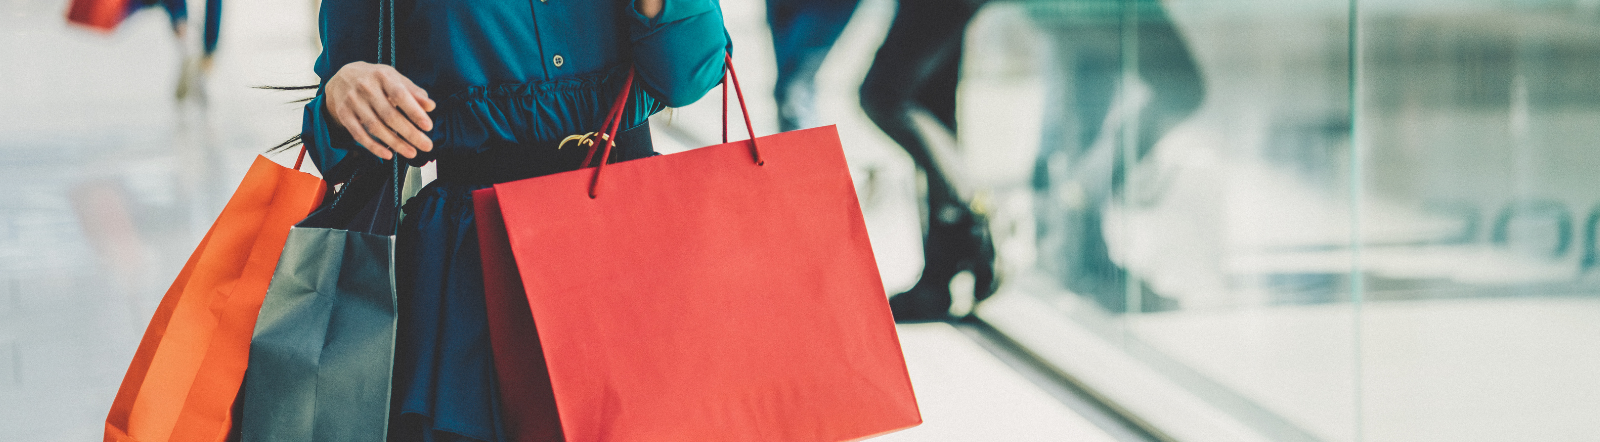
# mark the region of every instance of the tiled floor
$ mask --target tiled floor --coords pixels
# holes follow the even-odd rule
[[[167,285],[233,189],[253,156],[299,129],[300,112],[292,94],[254,90],[248,86],[310,84],[314,28],[308,2],[231,0],[216,71],[208,84],[206,102],[173,103],[179,52],[158,11],[136,13],[117,33],[105,37],[64,25],[65,0],[4,0],[0,2],[0,156],[0,274],[0,441],[98,441],[105,413],[145,325]],[[1110,440],[1105,434],[947,325],[903,326],[900,332],[926,424],[879,439],[903,441],[1053,441]],[[890,2],[869,0],[826,73],[829,112],[837,111],[890,291],[906,287],[915,279],[920,265],[913,174],[906,159],[854,109],[850,76],[859,74],[884,27]],[[755,115],[771,115],[773,106],[763,93],[772,77],[760,1],[726,1],[730,29],[741,48],[740,60]],[[662,150],[710,141],[715,108],[703,105],[677,111],[670,121],[660,121]],[[760,133],[773,130],[770,117],[757,123]]]

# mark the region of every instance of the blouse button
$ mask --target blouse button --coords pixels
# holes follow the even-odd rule
[[[564,58],[560,55],[555,55],[553,58],[553,64],[557,67],[561,67],[564,63]]]

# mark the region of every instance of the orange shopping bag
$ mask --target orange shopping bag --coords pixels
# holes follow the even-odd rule
[[[862,439],[920,424],[921,420],[837,131],[829,126],[710,147],[500,184],[474,193],[494,355],[509,432],[517,441],[568,441],[826,442]],[[613,107],[601,156],[607,158],[621,114]]]
[[[106,442],[223,441],[231,428],[233,406],[245,372],[252,334],[258,313],[291,226],[307,216],[319,204],[324,194],[324,182],[313,175],[283,167],[259,155],[239,186],[159,304],[125,376],[105,423]]]

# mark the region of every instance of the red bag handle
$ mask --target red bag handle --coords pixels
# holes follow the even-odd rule
[[[601,143],[592,143],[588,152],[582,163],[583,167],[602,167],[605,159],[609,158],[610,151],[613,146],[612,139],[620,123],[620,118],[622,114],[622,108],[626,102],[626,98],[630,95],[635,72],[630,69],[624,82],[621,92],[614,101],[603,122],[597,136],[601,139]],[[601,164],[596,166],[590,166],[597,150],[603,152],[600,156],[603,160]]]
[[[622,110],[631,91],[634,79],[634,70],[630,68],[621,92],[613,103],[598,134],[601,141],[592,145],[582,164],[586,167],[593,161],[597,151],[601,152],[599,164],[594,166],[595,172],[591,180],[588,192],[591,199],[597,198],[597,186],[601,172],[609,157],[622,119]],[[723,95],[723,144],[728,142],[728,124],[727,120],[728,108],[727,92],[728,84],[731,80],[741,108],[751,142],[750,150],[756,166],[764,165],[756,142],[756,138],[746,104],[732,63],[731,54],[725,54],[725,77],[722,83]]]
[[[301,166],[307,155],[307,148],[303,145],[302,145],[293,169],[297,171],[300,170]]]
[[[725,54],[725,62],[726,70],[723,85],[723,142],[727,143],[728,134],[727,113],[728,115],[727,86],[730,79],[736,93],[746,125],[747,131],[751,141],[751,154],[757,166],[765,164],[756,145],[756,138],[743,94],[732,61],[731,54]]]

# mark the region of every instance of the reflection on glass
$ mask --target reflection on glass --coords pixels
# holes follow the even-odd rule
[[[1022,16],[1049,44],[1034,53],[1043,93],[1038,154],[1031,176],[1035,269],[1055,289],[1016,289],[1140,365],[1121,378],[1080,373],[1087,384],[1116,401],[1142,399],[1117,395],[1152,388],[1136,371],[1148,371],[1268,440],[1587,440],[1600,433],[1600,378],[1600,192],[1600,75],[1600,1],[1462,1],[1036,0],[1021,3]],[[1160,415],[1183,412],[1140,408],[1149,422],[1179,422]],[[993,14],[973,26],[1020,26]],[[997,325],[1007,320],[1005,309],[990,309]],[[1026,343],[1047,350],[1048,339]]]
[[[1140,364],[1268,440],[1354,440],[1357,436],[1355,308],[1351,301],[1352,230],[1349,2],[1338,0],[1305,2],[1104,0],[1026,2],[1027,19],[1049,38],[1041,69],[1045,91],[1039,153],[1031,180],[1037,236],[1037,268],[1062,290],[1032,292]],[[1153,416],[1152,420],[1182,426],[1184,421]],[[1117,385],[1092,386],[1116,396]],[[1164,413],[1159,405],[1140,412]],[[1145,383],[1130,376],[1122,382]]]
[[[1126,270],[1111,260],[1100,215],[1106,204],[1126,194],[1126,170],[1145,157],[1163,136],[1198,109],[1205,87],[1187,45],[1157,0],[1127,2],[1060,2],[1032,4],[1032,17],[1052,39],[1046,84],[1048,89],[1040,149],[1032,183],[1043,203],[1038,205],[1038,231],[1045,248],[1042,267],[1056,275],[1068,289],[1092,299],[1109,311],[1146,311],[1172,309],[1173,300],[1148,291],[1129,295]]]

